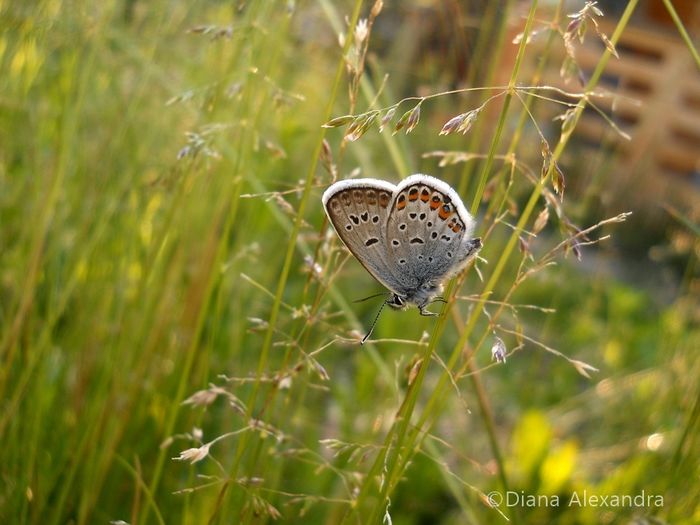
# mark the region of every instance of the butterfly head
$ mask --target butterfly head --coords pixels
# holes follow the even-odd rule
[[[392,308],[399,310],[403,310],[403,309],[407,308],[408,304],[405,298],[397,293],[393,293],[389,299],[387,299],[386,304]]]
[[[404,294],[395,293],[387,300],[387,304],[394,309],[405,309],[410,305],[424,306],[430,303],[442,290],[442,285],[429,281],[414,289],[406,290]]]

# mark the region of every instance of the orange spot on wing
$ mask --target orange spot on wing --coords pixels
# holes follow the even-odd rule
[[[418,199],[418,189],[414,187],[410,190],[408,195],[409,201],[414,201]]]
[[[396,207],[397,210],[401,210],[405,208],[406,204],[406,198],[405,194],[400,194],[397,200]]]
[[[421,193],[420,198],[421,201],[424,202],[428,202],[430,197],[430,192],[426,189],[424,188]]]
[[[452,212],[449,205],[445,204],[440,208],[440,209],[438,213],[440,218],[440,219],[445,220],[452,214]]]
[[[431,210],[435,210],[436,209],[440,206],[441,202],[441,200],[439,196],[438,195],[434,195],[431,200],[430,205]]]

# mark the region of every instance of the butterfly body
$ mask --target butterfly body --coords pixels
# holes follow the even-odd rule
[[[417,305],[422,315],[434,315],[425,309],[440,293],[445,280],[461,270],[481,248],[481,240],[472,236],[475,223],[456,192],[445,182],[427,175],[415,174],[395,185],[378,179],[356,179],[336,182],[324,192],[322,199],[328,218],[344,244],[366,269],[393,294],[385,303],[394,308],[403,308],[410,304]]]

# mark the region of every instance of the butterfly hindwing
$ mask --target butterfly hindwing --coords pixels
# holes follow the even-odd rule
[[[428,281],[438,282],[463,268],[469,258],[478,248],[471,238],[474,227],[474,220],[465,208],[459,196],[449,185],[438,179],[426,175],[418,174],[406,178],[396,187],[387,221],[386,238],[389,260],[394,261],[406,276],[407,286],[417,287]]]
[[[376,279],[390,290],[397,291],[400,287],[400,282],[396,277],[386,244],[385,232],[390,210],[390,205],[396,186],[387,182],[374,179],[356,179],[337,182],[328,188],[322,198],[327,215],[338,235],[349,250]]]

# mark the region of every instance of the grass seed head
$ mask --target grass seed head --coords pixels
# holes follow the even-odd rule
[[[406,134],[409,134],[417,125],[420,119],[420,111],[421,103],[418,103],[411,111],[407,120],[406,125]]]
[[[388,110],[382,118],[380,122],[379,129],[381,133],[388,122],[389,123],[393,117],[396,111],[396,107],[393,107]]]
[[[491,350],[492,359],[498,363],[506,363],[507,348],[505,344],[501,338],[497,337],[494,339],[494,343]]]
[[[208,389],[202,390],[196,392],[181,403],[184,405],[201,406],[207,406],[214,402],[218,396],[218,392],[217,392],[212,389]]]
[[[209,452],[210,444],[205,444],[200,447],[187,449],[181,452],[178,457],[172,458],[173,460],[178,461],[189,461],[191,465],[200,461],[208,456]]]
[[[446,122],[439,133],[439,135],[447,135],[452,133],[456,131],[461,125],[466,117],[467,113],[463,113],[452,118]]]

